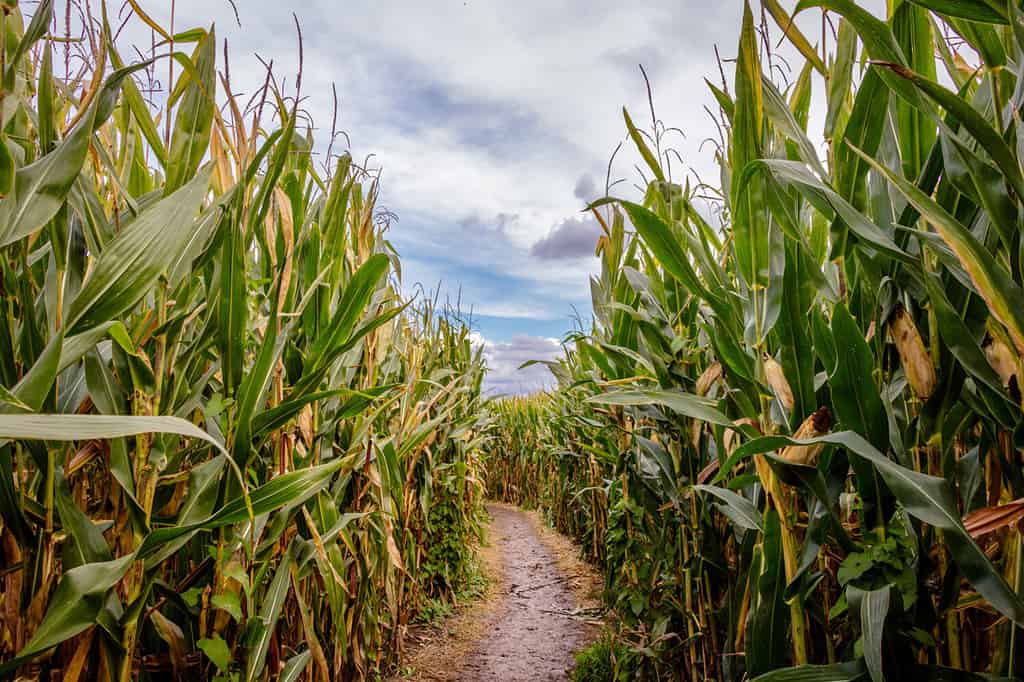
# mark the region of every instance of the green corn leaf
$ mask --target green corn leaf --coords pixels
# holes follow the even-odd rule
[[[849,429],[865,435],[877,448],[886,449],[888,442],[888,431],[882,399],[873,375],[875,362],[871,349],[864,339],[864,333],[845,306],[840,304],[834,308],[831,329],[837,353],[838,362],[835,371],[829,376],[829,386],[831,390],[833,405],[840,424]]]
[[[927,11],[909,2],[905,2],[896,7],[890,20],[894,34],[907,60],[907,67],[931,79],[935,79],[935,43],[932,33],[932,24]],[[920,111],[913,105],[901,99],[894,102],[895,114],[893,118],[896,128],[896,136],[905,177],[916,177],[920,174],[936,136],[935,127],[932,121],[935,112],[931,109]]]
[[[773,671],[754,678],[752,682],[861,682],[870,679],[864,665],[860,660],[855,662],[827,665],[807,665]]]
[[[955,17],[979,23],[990,23],[1005,24],[1009,23],[1006,12],[1006,4],[1000,6],[998,2],[988,2],[984,0],[909,0],[915,4],[940,14],[950,17]]]
[[[859,613],[865,663],[873,682],[884,682],[882,651],[884,626],[889,609],[891,585],[887,585],[876,590],[865,591],[852,586],[847,588],[847,598],[851,606]]]
[[[267,654],[289,590],[291,570],[293,563],[293,545],[289,545],[288,549],[282,556],[259,612],[259,617],[262,627],[259,631],[255,643],[250,647],[246,667],[246,680],[251,682],[260,678],[265,667]]]
[[[889,432],[885,407],[878,387],[874,378],[874,357],[861,329],[845,306],[840,304],[836,306],[833,312],[831,331],[837,354],[837,363],[834,371],[829,376],[828,381],[834,412],[840,426],[864,435],[876,447],[884,451],[889,447]],[[858,489],[866,507],[872,508],[881,498],[874,470],[858,457],[851,457],[851,465],[858,477]]]
[[[840,19],[837,44],[830,74],[827,84],[827,109],[824,132],[826,139],[841,137],[846,126],[842,124],[844,114],[847,110],[857,46],[857,34],[848,20]],[[862,130],[852,123],[849,126],[852,131]],[[865,86],[863,82],[858,92],[858,99]]]
[[[241,380],[246,341],[246,324],[248,316],[248,308],[244,238],[240,221],[226,220],[223,228],[224,234],[220,262],[220,290],[217,302],[220,351],[225,391],[228,396],[234,396]],[[239,210],[241,201],[237,201],[233,210]]]
[[[279,682],[297,682],[307,667],[312,658],[312,652],[308,649],[289,659],[282,670],[279,678]]]
[[[175,261],[196,229],[196,217],[209,185],[210,173],[209,168],[200,173],[176,193],[160,201],[144,212],[107,245],[89,276],[67,310],[66,327],[70,332],[82,332],[109,321],[134,306],[150,289]]]
[[[250,492],[251,513],[256,516],[263,515],[287,505],[298,505],[316,495],[318,491],[325,487],[344,464],[346,460],[340,459],[328,464],[303,469],[279,476]],[[246,521],[250,517],[245,498],[238,497],[225,504],[215,513],[203,520],[192,523],[154,530],[147,536],[138,550],[139,559],[145,559],[161,550],[163,546],[179,538],[203,530],[210,530]]]
[[[161,167],[166,168],[167,164],[167,153],[150,110],[145,101],[140,90],[133,79],[126,79],[123,85],[123,96],[146,141],[149,145]],[[123,62],[112,40],[108,40],[107,49],[112,62],[117,70],[123,68]],[[104,12],[105,34],[109,38],[112,34]]]
[[[278,280],[278,288],[272,301],[265,335],[255,362],[243,379],[238,392],[238,407],[236,417],[237,426],[232,445],[232,455],[237,465],[244,467],[247,463],[252,445],[252,419],[258,408],[265,398],[272,376],[272,371],[283,351],[288,334],[279,334],[277,310],[280,293],[280,280]]]
[[[952,490],[946,480],[914,471],[901,466],[882,454],[860,435],[849,430],[817,438],[799,441],[783,436],[767,436],[753,440],[737,448],[732,456],[738,461],[751,456],[768,452],[790,445],[813,445],[821,443],[841,446],[871,464],[910,515],[942,531],[943,537],[962,573],[975,588],[995,609],[1015,623],[1024,623],[1024,602],[1007,584],[1004,578],[970,536],[962,523]]]
[[[147,62],[116,71],[109,76],[87,112],[71,132],[53,151],[31,164],[15,171],[13,190],[0,204],[0,248],[41,229],[62,207],[72,186],[82,169],[94,131],[107,120],[113,110],[121,83],[132,73],[148,66]]]
[[[867,203],[866,188],[864,180],[869,168],[850,147],[851,145],[873,154],[877,153],[887,122],[887,113],[889,106],[889,91],[877,73],[878,67],[869,67],[859,87],[846,125],[835,141],[835,155],[834,186],[839,195],[854,207],[863,210]]]
[[[62,334],[56,334],[49,342],[32,367],[11,391],[12,396],[20,403],[27,406],[35,412],[42,408],[54,385],[59,372],[59,366],[64,338]],[[6,406],[0,406],[0,418],[5,413],[16,411]]]
[[[231,652],[226,642],[217,635],[212,638],[202,639],[196,642],[196,646],[217,666],[218,670],[226,673],[229,672],[231,659]]]
[[[858,238],[871,246],[902,262],[910,263],[914,260],[898,246],[890,236],[873,223],[830,187],[816,178],[801,164],[789,161],[772,159],[756,162],[769,170],[774,178],[784,185],[795,187],[810,203],[824,215],[830,218],[834,215],[841,217]]]
[[[654,212],[642,206],[624,200],[619,202],[625,210],[637,231],[643,238],[646,245],[664,268],[683,285],[706,300],[715,300],[715,296],[706,288],[699,278],[681,245],[666,222]]]
[[[284,402],[275,407],[260,413],[253,419],[252,430],[254,438],[275,431],[283,426],[306,406],[313,403],[341,397],[348,397],[337,410],[343,419],[350,419],[365,410],[383,395],[399,387],[399,384],[391,384],[362,391],[356,391],[345,389],[317,392]]]
[[[14,187],[16,168],[15,161],[8,145],[8,140],[5,134],[0,133],[0,198],[5,198],[10,194]]]
[[[181,81],[187,81],[178,109],[168,152],[167,177],[163,194],[168,197],[192,179],[200,165],[209,147],[212,124],[216,107],[215,95],[216,83],[216,54],[217,42],[213,28],[197,47],[194,57],[194,71],[183,73],[177,87],[181,87]]]
[[[989,155],[1002,172],[1018,197],[1024,197],[1024,177],[1012,151],[1000,134],[981,114],[964,99],[935,82],[899,64],[884,64],[885,71],[893,74],[920,90],[923,94],[941,106],[969,132]]]
[[[812,7],[818,7],[836,12],[850,22],[863,42],[869,56],[873,60],[907,67],[908,63],[905,55],[888,24],[872,15],[869,11],[860,6],[852,0],[802,0],[797,4],[796,13]],[[883,71],[880,75],[888,87],[898,94],[901,98],[925,112],[930,110],[926,103],[912,87],[890,73]]]
[[[1007,190],[1003,174],[996,168],[981,159],[955,136],[941,134],[940,139],[943,154],[945,174],[958,189],[984,208],[986,215],[999,235],[1005,249],[1010,252],[1015,248],[1017,237],[1017,208]]]
[[[213,514],[219,492],[221,477],[227,459],[222,455],[191,469],[189,474],[188,494],[178,514],[177,523],[186,526],[202,522]],[[190,534],[167,543],[161,550],[147,560],[148,565],[157,566],[181,549],[194,534]]]
[[[113,561],[90,563],[64,572],[50,601],[50,606],[34,635],[16,657],[0,666],[0,675],[8,674],[35,656],[83,632],[94,624],[105,603],[107,592],[120,581],[135,559],[135,555],[129,555]]]
[[[730,191],[730,205],[734,213],[732,230],[739,272],[750,287],[766,287],[768,283],[769,247],[764,184],[758,176],[750,176],[747,182],[740,182],[742,174],[748,164],[762,158],[762,130],[764,123],[764,100],[758,42],[753,25],[753,20],[749,2],[745,2],[735,81],[736,101],[732,133],[731,159],[733,174]]]
[[[937,329],[938,333],[953,355],[969,374],[992,389],[1000,395],[1004,395],[1004,388],[1001,380],[988,362],[982,350],[965,323],[949,301],[937,275],[927,275],[924,280],[928,293],[930,302],[938,322]]]
[[[58,371],[63,371],[80,360],[83,356],[108,336],[112,337],[117,336],[122,339],[130,340],[129,333],[122,322],[116,321],[102,324],[80,334],[66,338],[62,346]]]
[[[767,77],[762,77],[762,86],[765,113],[774,126],[786,137],[793,141],[799,150],[801,159],[815,171],[819,177],[827,177],[827,173],[821,163],[814,146],[794,116],[782,95]]]
[[[303,376],[296,385],[296,393],[301,394],[314,390],[323,378],[330,363],[350,345],[354,337],[358,337],[361,330],[364,335],[372,328],[364,325],[363,329],[354,332],[360,319],[364,314],[382,278],[388,270],[390,262],[388,258],[382,254],[373,255],[353,274],[346,287],[337,306],[335,314],[328,326],[312,345]],[[376,316],[378,321],[390,314],[395,316],[396,310]],[[366,324],[374,324],[373,319]]]
[[[953,251],[969,275],[976,288],[988,304],[992,313],[1007,329],[1019,352],[1024,353],[1024,290],[1017,284],[1006,270],[971,232],[934,200],[912,184],[869,156],[862,157],[876,170],[887,178],[932,225]]]
[[[22,59],[27,55],[35,43],[44,37],[53,19],[54,9],[53,0],[43,0],[36,8],[31,21],[25,30],[18,44],[10,58],[9,64],[4,75],[4,89],[13,90],[17,71],[20,67]],[[5,16],[9,13],[5,10]]]
[[[820,56],[800,30],[795,21],[777,0],[764,0],[764,6],[772,16],[776,23],[793,45],[814,69],[822,76],[827,76],[827,70]]]
[[[944,19],[953,30],[963,38],[981,57],[983,64],[990,69],[997,70],[1006,66],[1009,58],[1006,48],[1013,48],[1008,42],[1004,47],[1002,27],[950,16]],[[1007,9],[1007,4],[998,3],[997,0],[990,0],[995,5],[1001,5],[1001,9]]]
[[[702,485],[694,485],[693,490],[706,493],[719,499],[723,503],[718,505],[720,510],[739,527],[745,530],[753,530],[762,531],[764,526],[761,516],[750,501],[727,489],[716,486]]]
[[[164,433],[199,439],[208,443],[227,455],[223,445],[209,434],[191,423],[176,417],[159,416],[155,417],[124,416],[47,414],[43,415],[0,415],[0,438],[23,440],[45,440],[66,442],[121,438],[147,433]]]
[[[727,119],[731,122],[734,118],[735,104],[729,95],[710,81],[705,78],[705,82],[711,91]]]
[[[53,69],[52,43],[48,40],[44,45],[42,58],[39,70],[37,103],[38,107],[37,115],[38,119],[40,150],[44,153],[52,152],[57,140],[56,124],[55,117],[56,97]],[[128,78],[124,82],[129,84],[133,80]],[[120,69],[124,65],[119,65],[115,68]]]
[[[72,498],[71,493],[63,474],[59,469],[56,475],[55,505],[61,521],[61,525],[70,541],[64,555],[65,561],[62,569],[66,570],[96,562],[107,562],[112,560],[111,552],[103,535],[93,522],[77,505]]]
[[[814,355],[808,316],[814,299],[814,292],[810,284],[812,278],[807,276],[813,266],[809,258],[790,240],[785,246],[786,263],[783,296],[779,319],[775,327],[775,332],[780,344],[780,360],[792,389],[795,401],[790,421],[793,428],[797,428],[799,424],[817,408],[814,387]]]
[[[706,422],[740,430],[731,420],[717,409],[715,401],[679,391],[657,390],[637,390],[635,391],[619,391],[601,394],[588,398],[586,402],[608,405],[636,406],[655,405],[666,407],[679,414]]]
[[[786,585],[780,521],[776,511],[772,508],[765,515],[762,551],[762,564],[756,579],[758,598],[756,607],[751,614],[748,629],[746,659],[749,675],[755,675],[778,667],[785,662],[788,648],[787,644],[788,610],[782,596]]]
[[[659,161],[651,151],[646,142],[643,136],[635,126],[627,110],[623,107],[623,116],[630,136],[642,157],[658,181],[663,182],[667,181],[661,169]]]

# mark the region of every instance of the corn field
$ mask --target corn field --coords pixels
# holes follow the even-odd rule
[[[1024,205],[1024,13],[1018,3],[987,0],[891,0],[881,18],[848,0],[804,0],[793,10],[767,0],[745,7],[734,61],[707,80],[719,107],[718,181],[696,185],[675,180],[666,126],[655,118],[639,128],[627,112],[624,128],[644,161],[642,202],[606,197],[590,206],[604,229],[597,248],[602,271],[592,279],[593,328],[567,337],[564,358],[550,364],[559,387],[545,395],[502,401],[492,408],[496,426],[486,484],[491,496],[543,509],[550,522],[574,537],[604,572],[606,601],[615,615],[620,680],[1013,680],[1024,673],[1024,549],[1018,527],[1024,516],[1020,366],[1024,343],[1021,209]],[[800,58],[782,66],[778,43]],[[820,20],[821,36],[800,30]]]
[[[386,239],[387,216],[376,209],[377,181],[345,154],[314,165],[312,135],[304,129],[299,86],[285,93],[272,72],[253,102],[237,101],[213,29],[195,28],[172,34],[131,3],[159,44],[155,59],[132,65],[118,50],[106,11],[88,21],[80,71],[68,80],[54,75],[65,48],[49,31],[55,4],[43,0],[26,20],[16,1],[6,0],[0,18],[0,253],[0,536],[0,677],[67,680],[200,679],[239,680],[336,680],[370,678],[396,664],[408,625],[428,600],[451,600],[472,565],[468,546],[480,530],[484,487],[477,475],[484,435],[481,405],[482,356],[457,314],[399,295],[399,259]],[[153,106],[140,86],[155,73],[172,77],[162,106]]]

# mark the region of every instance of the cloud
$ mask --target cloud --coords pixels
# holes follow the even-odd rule
[[[598,194],[597,187],[593,176],[589,173],[585,173],[578,179],[574,189],[574,196],[579,199],[588,203],[594,200]]]
[[[604,56],[612,64],[621,69],[624,74],[631,77],[641,76],[640,65],[650,78],[657,78],[669,62],[664,53],[655,45],[637,45],[607,52]]]
[[[601,233],[601,228],[594,217],[588,215],[584,217],[572,217],[563,221],[550,231],[548,235],[535,243],[530,250],[530,255],[543,260],[556,260],[577,259],[593,255],[597,241]]]
[[[489,395],[522,395],[553,388],[556,382],[547,365],[537,364],[523,369],[519,369],[522,364],[531,360],[552,361],[562,356],[563,352],[558,340],[538,336],[518,335],[505,342],[497,342],[489,341],[479,333],[473,333],[472,338],[474,343],[484,346],[484,357],[489,370],[484,383],[484,392]]]
[[[649,126],[648,91],[636,65],[643,63],[650,77],[657,114],[666,126],[679,126],[688,136],[670,140],[685,161],[673,163],[675,181],[691,166],[705,179],[718,177],[714,154],[699,145],[719,132],[702,107],[718,108],[703,79],[719,80],[715,49],[719,47],[728,81],[737,47],[742,3],[646,0],[625,4],[611,0],[492,2],[416,3],[405,0],[352,0],[340,14],[335,1],[308,0],[298,13],[305,39],[304,107],[316,125],[317,164],[324,162],[333,104],[332,83],[336,83],[340,104],[338,124],[350,137],[353,154],[359,161],[373,152],[372,165],[382,167],[381,203],[401,218],[387,236],[402,256],[406,283],[423,282],[429,289],[444,281],[447,292],[482,311],[516,312],[523,333],[547,334],[530,320],[564,318],[573,307],[589,307],[588,278],[599,266],[592,254],[598,232],[590,218],[566,218],[603,191],[606,163],[618,143],[625,141],[610,171],[617,196],[636,199],[634,166],[646,167],[626,135],[621,111],[624,105],[639,125]],[[255,0],[240,3],[242,28],[238,28],[229,2],[177,0],[175,28],[217,25],[218,37],[230,42],[232,87],[244,101],[261,87],[266,73],[252,52],[257,50],[293,88],[299,53],[289,3]],[[136,20],[121,38],[148,51],[152,33]],[[154,3],[149,11],[159,23],[169,25],[169,3]],[[813,36],[814,18],[808,13],[796,19]],[[885,14],[882,0],[865,0],[877,17]],[[823,118],[822,97],[816,96],[811,115]],[[787,60],[793,52],[784,42],[775,53]],[[816,76],[815,93],[824,92]],[[346,147],[340,137],[335,153]],[[156,70],[163,83],[166,69]]]

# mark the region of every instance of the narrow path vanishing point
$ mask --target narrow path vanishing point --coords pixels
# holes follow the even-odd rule
[[[463,682],[514,682],[566,680],[574,661],[574,653],[586,644],[585,626],[574,614],[576,601],[554,556],[541,541],[524,512],[502,505],[490,505],[488,509],[494,518],[491,541],[501,550],[504,573],[500,593],[501,602],[491,629],[469,654],[456,680]]]

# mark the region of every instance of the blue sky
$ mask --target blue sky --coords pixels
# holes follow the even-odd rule
[[[589,317],[589,277],[598,267],[593,251],[599,229],[581,210],[588,200],[604,194],[607,161],[625,134],[621,111],[627,105],[636,120],[650,122],[640,62],[650,75],[658,117],[687,133],[672,140],[689,169],[676,168],[676,179],[689,172],[714,180],[713,147],[703,143],[720,135],[704,107],[714,105],[703,78],[717,79],[716,44],[725,60],[735,54],[742,3],[737,0],[709,3],[680,0],[662,2],[443,0],[421,2],[358,0],[287,3],[276,0],[237,0],[241,29],[227,0],[177,0],[176,30],[217,22],[218,36],[228,39],[233,87],[249,94],[263,81],[263,68],[255,55],[274,62],[276,72],[292,81],[299,62],[292,11],[302,24],[305,50],[304,94],[322,152],[329,136],[334,83],[340,100],[339,127],[347,133],[337,144],[383,168],[382,204],[398,216],[388,235],[403,257],[403,286],[412,293],[418,284],[475,313],[475,330],[493,370],[487,386],[493,391],[528,391],[549,380],[545,369],[515,370],[522,360],[550,358],[560,352],[558,339],[571,329],[574,312]],[[635,194],[637,157],[628,143],[612,168],[612,179],[626,178],[613,194]],[[148,2],[141,4],[166,25],[170,1]]]

